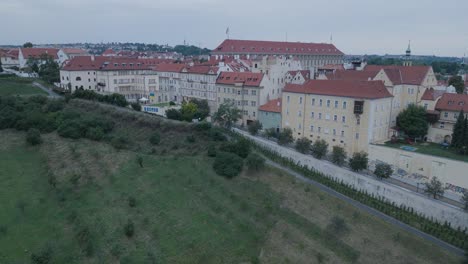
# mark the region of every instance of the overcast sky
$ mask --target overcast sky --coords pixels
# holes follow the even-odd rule
[[[310,42],[329,42],[332,34],[334,45],[347,54],[402,54],[411,39],[413,54],[460,56],[468,52],[468,0],[386,0],[220,0],[30,0],[0,0],[0,44],[21,44],[27,41],[35,43],[106,42],[140,42],[175,45],[184,43],[184,38],[189,44],[199,45],[213,49],[226,37],[226,28],[230,27],[230,39],[281,40],[295,41]]]

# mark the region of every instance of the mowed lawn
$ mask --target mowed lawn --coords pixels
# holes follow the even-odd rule
[[[33,80],[24,78],[12,77],[6,77],[4,78],[0,78],[0,96],[17,95],[47,95],[47,93],[39,88],[32,85]]]
[[[43,144],[38,147],[25,146],[23,134],[12,130],[0,131],[0,187],[0,263],[30,263],[32,253],[50,252],[51,263],[353,263],[457,263],[459,258],[316,189],[297,181],[289,175],[271,168],[259,173],[245,172],[237,178],[229,180],[215,174],[212,169],[212,160],[203,153],[196,155],[143,155],[143,169],[136,162],[136,153],[129,151],[117,151],[106,144],[83,140],[71,140],[63,139],[54,134],[45,135]],[[335,217],[343,219],[347,228],[341,234],[330,234],[330,220]],[[135,233],[130,238],[125,235],[124,225],[133,222]],[[56,189],[49,184],[49,175],[52,170],[57,176]]]

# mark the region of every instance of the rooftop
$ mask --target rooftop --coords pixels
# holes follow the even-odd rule
[[[437,103],[435,107],[436,110],[452,111],[456,111],[457,112],[461,110],[463,110],[466,114],[468,111],[468,95],[466,94],[460,94],[444,93]]]
[[[246,86],[259,87],[263,78],[263,74],[261,73],[243,72],[221,72],[217,79],[216,83],[219,84],[225,84],[232,85],[238,83],[242,83]]]
[[[268,101],[266,104],[260,106],[259,109],[261,111],[270,112],[281,113],[281,98],[276,99]]]

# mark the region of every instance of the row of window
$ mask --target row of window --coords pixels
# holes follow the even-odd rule
[[[326,101],[322,99],[316,100],[316,98],[312,98],[310,104],[313,106],[317,105],[316,104],[321,107],[324,105],[324,101],[326,105],[326,107],[331,107],[332,103],[332,100],[326,100]],[[346,109],[347,107],[347,102],[345,101],[343,101],[341,105],[342,109]],[[334,108],[338,108],[339,106],[339,101],[335,100],[333,103]],[[299,97],[299,98],[298,102],[301,106],[303,102],[303,97]],[[290,96],[287,96],[287,103],[290,103]]]
[[[238,89],[226,87],[224,87],[223,90],[224,93],[231,93],[239,95],[243,94],[244,95],[249,95],[249,90],[247,89]],[[257,94],[257,90],[253,89],[251,90],[250,91],[250,95],[256,96]],[[218,87],[218,92],[221,92],[221,87]]]

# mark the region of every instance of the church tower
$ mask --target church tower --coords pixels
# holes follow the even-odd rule
[[[408,48],[407,48],[405,56],[403,62],[403,66],[412,66],[411,53],[410,42],[409,40]]]

